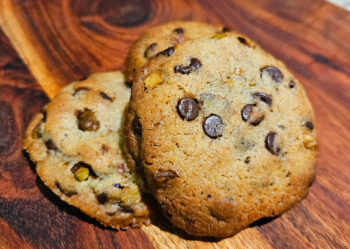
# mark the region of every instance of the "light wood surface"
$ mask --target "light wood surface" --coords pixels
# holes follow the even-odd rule
[[[217,1],[205,0],[177,1],[155,0],[132,0],[126,1],[96,0],[0,0],[0,23],[3,31],[0,36],[0,248],[8,248],[350,248],[350,59],[350,14],[341,8],[320,0],[260,0],[223,0]],[[320,153],[316,164],[317,177],[307,198],[290,211],[273,220],[260,222],[232,237],[218,241],[192,238],[174,230],[160,218],[156,225],[125,231],[117,231],[103,228],[77,210],[63,203],[46,188],[35,175],[34,170],[22,153],[21,142],[24,130],[31,117],[66,84],[98,71],[123,70],[127,52],[133,41],[148,27],[178,19],[203,21],[225,25],[249,36],[286,64],[305,87],[315,110]]]

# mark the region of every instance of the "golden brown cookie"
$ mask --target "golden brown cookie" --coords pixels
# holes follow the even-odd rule
[[[126,73],[128,82],[132,82],[134,74],[151,58],[155,56],[159,56],[159,51],[166,55],[170,55],[172,52],[172,46],[185,40],[195,39],[204,36],[210,36],[223,31],[223,27],[209,24],[191,21],[175,21],[177,22],[172,22],[159,26],[154,27],[149,29],[134,43],[129,52],[126,63],[127,69]]]
[[[136,176],[131,172],[125,161],[122,150],[122,127],[123,113],[129,99],[130,89],[125,85],[124,76],[119,72],[111,72],[107,73],[97,73],[82,81],[72,83],[63,89],[47,106],[42,113],[37,114],[30,123],[26,131],[26,136],[24,140],[24,148],[29,154],[32,161],[36,163],[36,172],[45,184],[64,201],[78,208],[104,225],[116,228],[125,228],[149,223],[149,212],[147,207],[143,202],[139,186],[140,182]]]
[[[287,69],[284,64],[271,56],[247,38],[235,33],[223,33],[207,38],[185,41],[175,46],[171,55],[152,59],[133,82],[131,102],[127,111],[124,133],[127,151],[131,165],[140,173],[144,173],[150,187],[164,214],[174,226],[178,227],[193,235],[225,237],[234,234],[260,218],[277,216],[289,209],[305,196],[315,176],[314,164],[317,152],[317,146],[313,111],[301,84]]]

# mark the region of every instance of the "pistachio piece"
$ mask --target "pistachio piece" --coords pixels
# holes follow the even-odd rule
[[[218,33],[214,35],[210,38],[213,39],[221,39],[227,36],[227,34],[225,33]]]
[[[313,137],[307,134],[306,133],[303,137],[303,143],[306,149],[316,149],[317,147],[317,143],[313,138]]]
[[[134,203],[140,202],[141,201],[141,197],[139,191],[140,190],[136,187],[132,189],[131,188],[130,192],[129,192],[122,197],[121,200],[124,205],[130,205]]]
[[[162,72],[158,70],[158,71],[153,72],[149,75],[148,76],[144,81],[146,89],[147,88],[152,88],[159,84],[163,82]]]
[[[81,182],[87,180],[89,176],[89,169],[85,167],[81,167],[75,171],[74,175],[77,180]]]

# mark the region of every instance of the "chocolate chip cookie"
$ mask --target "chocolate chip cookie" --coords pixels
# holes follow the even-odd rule
[[[307,195],[308,190],[315,176],[314,166],[317,150],[314,114],[303,88],[299,82],[287,69],[284,64],[270,55],[246,37],[229,32],[214,35],[209,38],[201,38],[176,44],[172,49],[171,55],[161,55],[151,60],[135,79],[132,88],[131,101],[127,112],[124,130],[126,148],[130,163],[139,173],[144,175],[165,216],[174,225],[193,235],[225,237],[234,234],[261,218],[277,216],[289,209]]]
[[[104,225],[116,228],[125,228],[149,223],[149,212],[147,206],[143,203],[139,185],[139,178],[132,173],[127,164],[122,151],[122,127],[123,113],[130,96],[130,88],[126,87],[123,74],[119,72],[111,72],[109,73],[97,73],[82,81],[72,83],[63,89],[47,106],[43,111],[35,116],[27,128],[24,143],[24,148],[29,154],[32,161],[36,163],[36,172],[45,184],[64,201],[78,208]]]
[[[126,64],[128,68],[126,72],[128,81],[131,83],[135,74],[150,58],[162,55],[169,56],[173,53],[173,45],[186,40],[198,38],[204,36],[210,36],[224,31],[222,26],[216,26],[204,23],[189,21],[176,21],[152,28],[148,30],[134,43],[129,52]]]

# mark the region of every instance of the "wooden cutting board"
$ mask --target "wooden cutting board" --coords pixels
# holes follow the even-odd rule
[[[220,0],[179,0],[175,1],[155,0],[0,0],[0,21],[3,32],[0,32],[0,249],[9,248],[350,248],[350,51],[350,13],[322,0]],[[173,20],[194,20],[226,25],[249,36],[278,58],[284,61],[305,87],[316,112],[318,137],[320,152],[317,164],[317,177],[307,197],[293,209],[274,220],[264,220],[232,237],[220,241],[208,240],[203,241],[189,237],[175,231],[164,221],[138,230],[119,231],[103,228],[94,221],[61,201],[47,189],[35,175],[34,170],[22,154],[21,141],[24,130],[31,117],[65,85],[97,71],[123,70],[127,51],[133,42],[146,28]]]

